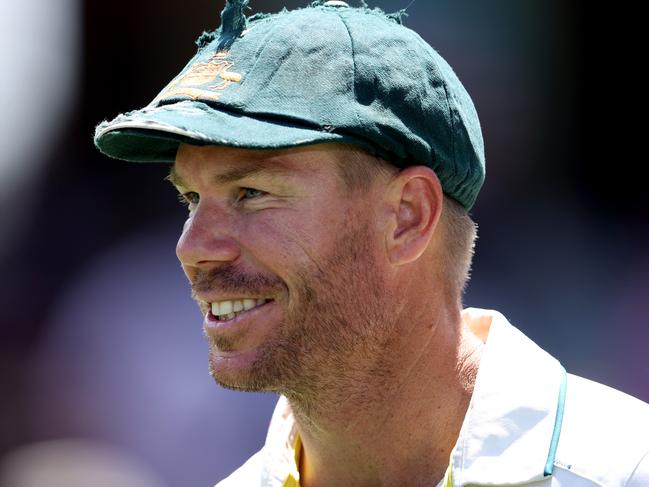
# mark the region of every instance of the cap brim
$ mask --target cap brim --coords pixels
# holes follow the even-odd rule
[[[359,145],[372,152],[376,149],[368,143],[357,138],[329,131],[325,128],[310,126],[304,122],[271,116],[263,117],[246,115],[214,108],[202,102],[185,100],[174,103],[151,107],[121,115],[111,122],[104,122],[97,127],[94,142],[101,152],[113,158],[136,162],[174,162],[179,143],[187,143],[197,145],[220,145],[252,149],[278,149],[327,142],[345,142]]]

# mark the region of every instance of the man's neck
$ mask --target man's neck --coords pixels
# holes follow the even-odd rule
[[[434,486],[444,475],[470,400],[481,354],[482,341],[463,328],[459,312],[438,317],[432,326],[418,325],[402,328],[408,331],[397,338],[390,350],[389,363],[380,369],[380,376],[349,377],[342,391],[326,387],[320,388],[317,397],[310,397],[306,408],[301,396],[286,394],[293,409],[303,446],[300,467],[302,487],[341,485],[353,487],[392,485]]]

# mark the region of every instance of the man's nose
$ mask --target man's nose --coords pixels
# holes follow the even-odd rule
[[[176,252],[178,258],[186,271],[191,268],[209,267],[219,263],[234,262],[240,255],[240,247],[234,236],[233,226],[234,220],[233,216],[213,205],[209,206],[200,202],[184,224],[182,233],[177,243]]]

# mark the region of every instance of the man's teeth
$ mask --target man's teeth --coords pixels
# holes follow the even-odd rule
[[[211,307],[212,315],[221,320],[230,320],[242,312],[243,312],[264,304],[271,300],[267,299],[262,298],[258,299],[252,299],[230,300],[211,303]]]

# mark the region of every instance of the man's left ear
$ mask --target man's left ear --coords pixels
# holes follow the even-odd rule
[[[395,265],[400,265],[412,262],[418,259],[428,247],[440,217],[443,203],[443,193],[440,181],[432,169],[422,166],[412,166],[400,171],[391,182],[387,195],[389,199],[388,204],[390,209],[388,230],[385,236],[386,249],[391,263]]]

